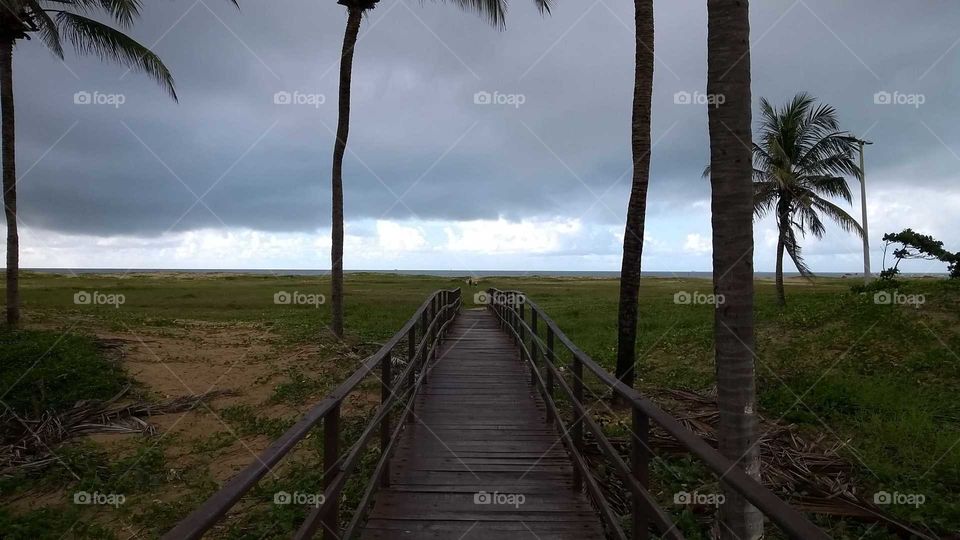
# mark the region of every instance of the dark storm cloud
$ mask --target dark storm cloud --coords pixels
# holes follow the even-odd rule
[[[65,67],[36,42],[20,43],[15,60],[22,212],[26,225],[65,232],[151,235],[203,227],[242,226],[271,231],[309,231],[328,225],[330,152],[336,123],[337,64],[344,21],[343,9],[332,1],[242,2],[242,13],[217,0],[155,3],[132,33],[163,56],[177,79],[181,103],[176,105],[142,75],[70,56]],[[386,0],[365,20],[355,66],[351,144],[345,171],[347,211],[349,218],[471,219],[504,217],[585,216],[592,222],[619,223],[629,185],[633,45],[631,6],[624,2],[560,1],[552,17],[541,20],[530,3],[513,0],[507,30],[501,33],[450,6]],[[880,183],[938,186],[952,185],[960,150],[960,128],[952,121],[960,63],[960,6],[952,2],[832,2],[825,1],[753,3],[754,95],[781,102],[803,89],[837,106],[844,126],[877,142],[870,153],[870,176]],[[674,94],[705,92],[705,7],[702,1],[658,2],[651,200],[651,212],[674,213],[710,195],[700,173],[708,158],[705,106],[674,104]],[[123,93],[126,101],[119,107],[74,104],[75,92]],[[327,101],[319,107],[274,104],[275,92],[323,94]],[[876,105],[873,94],[882,91],[924,95],[924,105]],[[481,91],[524,95],[522,106],[474,104],[474,94]]]

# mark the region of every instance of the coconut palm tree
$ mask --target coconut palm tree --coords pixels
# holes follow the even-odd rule
[[[338,0],[338,4],[345,6],[347,10],[347,18],[341,56],[339,88],[339,101],[338,124],[334,148],[332,169],[331,286],[331,303],[332,317],[330,330],[339,338],[343,337],[344,323],[343,246],[344,224],[342,167],[348,139],[350,114],[352,69],[355,48],[364,14],[375,8],[379,0]],[[498,29],[503,29],[508,0],[450,0],[460,8],[475,12],[485,18]],[[549,13],[552,0],[533,0],[541,13]]]
[[[819,240],[826,233],[821,214],[833,221],[845,231],[863,235],[861,225],[844,210],[827,198],[838,197],[850,204],[853,199],[845,175],[861,178],[861,171],[855,160],[858,150],[858,140],[847,132],[840,130],[835,108],[825,104],[816,105],[814,98],[802,92],[778,110],[765,99],[760,100],[762,120],[757,142],[753,145],[754,179],[754,208],[756,217],[761,218],[772,211],[776,217],[778,232],[776,268],[776,285],[778,302],[781,306],[786,304],[783,276],[784,253],[788,253],[802,276],[813,275],[802,256],[798,238],[810,233]]]
[[[19,240],[18,236],[15,155],[15,116],[13,86],[13,54],[16,41],[37,36],[57,57],[64,58],[62,41],[69,41],[79,54],[96,56],[104,60],[113,60],[134,70],[144,72],[163,86],[173,99],[177,100],[172,76],[159,57],[147,48],[117,29],[88,17],[92,13],[101,13],[109,17],[120,27],[127,28],[140,16],[140,0],[0,0],[0,103],[2,123],[2,184],[7,233],[6,288],[6,323],[13,328],[18,324],[20,316],[19,287]]]
[[[654,68],[654,17],[652,0],[635,0],[635,81],[633,107],[632,138],[633,179],[628,205],[623,247],[618,314],[618,341],[616,371],[617,377],[627,385],[632,387],[635,377],[636,346],[638,319],[638,298],[640,281],[647,193],[649,181],[651,143],[651,117]]]
[[[720,301],[715,312],[714,337],[719,422],[718,429],[719,451],[753,477],[758,479],[760,470],[759,453],[756,445],[757,427],[754,355],[753,282],[753,197],[751,151],[751,90],[749,4],[742,0],[708,0],[708,59],[707,94],[724,98],[708,108],[710,144],[711,192],[714,291]],[[763,516],[743,496],[724,485],[725,501],[721,508],[721,537],[727,539],[753,540],[763,535]]]

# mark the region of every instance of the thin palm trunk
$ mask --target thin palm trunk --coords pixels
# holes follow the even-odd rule
[[[339,339],[344,333],[344,294],[343,271],[343,250],[344,222],[342,169],[349,131],[352,68],[355,48],[364,10],[354,7],[349,7],[340,65],[339,110],[338,126],[333,157],[332,180],[332,223],[331,272],[332,276],[331,299],[332,315],[331,330]]]
[[[788,218],[785,208],[778,211],[778,243],[777,248],[776,271],[775,275],[777,300],[779,306],[784,307],[786,303],[783,268],[786,245],[786,225]]]
[[[720,105],[708,109],[711,155],[714,292],[723,300],[715,311],[715,353],[719,414],[719,450],[753,478],[759,478],[759,453],[756,446],[757,426],[755,397],[753,296],[753,194],[751,148],[751,105],[749,27],[749,6],[747,0],[708,0],[708,94],[725,96]],[[724,484],[725,501],[721,510],[721,536],[726,539],[752,540],[763,536],[763,519],[757,508]]]
[[[635,86],[633,106],[632,139],[633,177],[626,219],[621,272],[618,319],[618,343],[616,373],[618,378],[629,386],[633,386],[635,376],[636,346],[638,319],[638,298],[640,281],[646,205],[650,168],[652,95],[654,64],[654,17],[652,0],[635,0],[636,49],[635,56]]]
[[[15,117],[13,87],[12,60],[14,44],[12,39],[0,41],[0,108],[2,108],[2,168],[5,216],[7,229],[6,258],[6,322],[11,327],[17,327],[20,317],[19,292],[19,245],[17,219],[15,152]]]
[[[783,268],[785,248],[785,241],[782,233],[780,233],[777,248],[775,280],[776,286],[777,301],[778,305],[782,307],[786,305],[785,290],[784,283]]]

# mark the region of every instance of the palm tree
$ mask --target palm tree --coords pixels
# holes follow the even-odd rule
[[[344,229],[342,168],[349,132],[352,68],[355,48],[363,16],[366,12],[375,8],[379,0],[338,0],[338,4],[345,6],[347,10],[347,19],[341,56],[339,90],[339,101],[338,124],[334,148],[332,169],[331,288],[331,305],[332,313],[331,330],[336,337],[342,338],[344,329],[343,241]],[[475,12],[485,18],[497,28],[503,29],[508,0],[451,0],[460,8]],[[533,0],[542,13],[549,13],[552,0]]]
[[[79,54],[99,56],[102,60],[113,60],[132,69],[144,72],[164,87],[173,99],[177,99],[172,76],[158,56],[119,30],[87,17],[92,12],[103,12],[121,27],[130,27],[140,14],[140,0],[0,0],[0,103],[2,123],[2,182],[7,234],[6,289],[6,323],[12,327],[17,326],[20,318],[19,285],[19,240],[18,236],[15,155],[15,116],[13,86],[13,54],[15,42],[35,35],[58,57],[63,58],[62,40],[68,40]]]
[[[719,450],[752,477],[758,478],[760,469],[759,453],[756,446],[757,426],[754,355],[753,282],[753,197],[751,151],[751,90],[749,4],[742,0],[708,0],[708,61],[707,94],[724,98],[708,108],[711,155],[710,167],[712,222],[714,293],[722,300],[715,311],[714,337],[719,421],[718,430]],[[721,537],[727,539],[754,540],[763,535],[763,518],[759,511],[735,491],[724,485],[725,501],[721,508]]]
[[[854,232],[862,238],[863,232],[859,223],[827,197],[840,197],[850,204],[853,197],[844,175],[862,176],[855,159],[859,141],[847,132],[840,131],[835,109],[827,104],[816,105],[813,97],[801,92],[778,111],[765,99],[761,100],[762,120],[757,142],[753,145],[754,179],[754,209],[756,217],[760,218],[773,211],[777,221],[778,233],[776,268],[776,285],[778,302],[782,307],[786,303],[783,276],[784,252],[788,253],[802,276],[812,276],[802,257],[798,237],[811,232],[818,240],[825,235],[825,227],[819,213],[829,218],[847,232]]]
[[[627,385],[633,386],[635,376],[636,346],[638,318],[638,298],[640,281],[646,205],[650,165],[652,92],[654,72],[654,17],[652,0],[635,0],[635,80],[632,127],[632,144],[633,176],[624,236],[618,314],[618,339],[616,376]]]

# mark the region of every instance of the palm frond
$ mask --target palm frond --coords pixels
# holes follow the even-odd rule
[[[123,33],[102,23],[77,14],[65,11],[57,11],[56,22],[62,36],[73,44],[78,54],[98,56],[102,59],[110,59],[137,71],[143,72],[158,82],[176,102],[177,98],[172,76],[160,58],[147,48]]]
[[[831,132],[824,135],[807,149],[798,160],[798,166],[810,169],[815,169],[820,174],[850,174],[860,178],[860,171],[854,160],[858,151],[857,140],[845,132]],[[838,166],[834,171],[823,167],[823,162],[829,158],[837,157]]]
[[[63,59],[64,55],[59,32],[55,22],[36,0],[23,0],[25,7],[37,29],[36,31],[39,35],[41,40],[57,57]]]
[[[833,203],[827,200],[818,197],[813,202],[814,207],[833,221],[846,232],[856,234],[858,237],[863,238],[863,230],[861,224],[847,212]]]
[[[801,249],[797,241],[795,233],[792,228],[788,227],[785,231],[784,246],[786,251],[790,257],[797,269],[803,277],[810,278],[814,276],[813,272],[806,263],[802,256]]]
[[[835,132],[839,130],[836,111],[831,105],[821,104],[815,107],[812,98],[807,98],[811,101],[805,102],[805,114],[797,126],[797,137],[796,146],[799,153],[804,153],[813,145],[820,141],[830,132]]]
[[[552,4],[553,0],[534,0],[537,8],[541,14],[551,14]]]
[[[754,163],[754,167],[764,169],[772,164],[773,159],[764,148],[756,143],[752,143],[752,148]]]
[[[799,229],[803,234],[808,231],[818,239],[822,239],[826,233],[826,229],[822,221],[814,209],[813,198],[809,196],[799,200],[800,203],[796,211],[797,216],[799,219]]]
[[[852,204],[852,194],[848,183],[845,178],[837,176],[813,176],[804,178],[804,183],[808,185],[810,190],[818,195],[833,197],[839,197]]]
[[[505,20],[507,8],[506,0],[433,0],[443,2],[452,2],[465,11],[469,11],[474,12],[486,20],[493,26],[498,29],[503,29],[505,26]],[[543,0],[537,3],[547,4],[550,0]]]
[[[47,2],[67,6],[73,7],[75,12],[82,14],[88,14],[99,11],[105,12],[115,21],[120,25],[124,27],[128,27],[132,25],[133,21],[140,16],[141,4],[141,0],[46,0]]]
[[[841,175],[849,175],[859,179],[861,175],[859,167],[852,156],[840,154],[833,154],[815,162],[808,163],[803,167],[803,171],[808,175],[815,176],[828,175],[834,176]]]
[[[765,140],[777,133],[777,113],[773,105],[765,98],[761,98],[760,102],[761,118],[759,133],[761,140]]]
[[[754,181],[754,195],[753,202],[755,219],[761,219],[769,213],[779,198],[779,191],[778,186],[775,182],[769,181]]]

